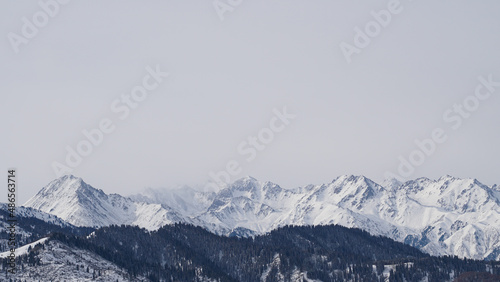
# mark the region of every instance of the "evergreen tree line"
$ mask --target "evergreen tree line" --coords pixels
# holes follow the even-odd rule
[[[390,281],[420,281],[425,278],[429,281],[442,281],[450,279],[450,274],[455,276],[490,272],[494,275],[500,275],[500,263],[461,259],[454,257],[433,257],[423,253],[417,249],[384,237],[372,236],[365,231],[332,225],[328,226],[282,227],[265,235],[247,238],[217,236],[200,227],[183,224],[166,225],[155,232],[132,226],[113,226],[101,228],[95,231],[94,236],[87,237],[63,233],[53,233],[50,240],[58,240],[70,246],[91,251],[127,270],[131,277],[144,276],[153,281],[198,281],[202,276],[220,281],[259,281],[264,273],[267,281],[277,281],[280,277],[288,281],[295,275],[306,272],[308,278],[324,281],[384,281],[384,271],[391,274]]]

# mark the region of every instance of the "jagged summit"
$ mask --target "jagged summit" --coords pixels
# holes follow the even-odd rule
[[[49,209],[53,210],[60,206],[62,198],[67,202],[74,203],[87,200],[91,202],[95,200],[91,197],[95,196],[95,197],[104,195],[104,191],[96,189],[84,182],[81,178],[70,175],[65,175],[52,181],[46,186],[41,189],[38,193],[27,201],[24,206],[32,207],[40,210]]]
[[[331,182],[334,183],[356,183],[361,185],[376,186],[381,186],[372,180],[362,175],[343,175],[336,178]]]
[[[450,181],[458,179],[459,178],[455,178],[455,177],[448,174],[442,176],[436,181]]]
[[[48,206],[52,209],[57,207],[61,199],[65,199],[69,202],[80,202],[84,201],[88,202],[92,202],[96,200],[95,198],[107,198],[107,195],[101,190],[95,188],[83,181],[82,178],[71,175],[65,175],[52,181],[44,187],[34,196],[27,201],[23,206],[27,206],[42,210]]]
[[[366,181],[370,180],[366,177],[362,175],[349,175],[345,174],[347,175],[341,175],[335,178],[332,182],[335,182],[340,180],[343,181]]]
[[[169,208],[165,208],[160,205],[136,202],[126,197],[115,194],[108,195],[101,190],[97,189],[86,183],[81,178],[71,175],[65,175],[51,182],[40,190],[37,194],[26,202],[23,206],[31,207],[50,214],[56,215],[74,225],[79,226],[106,226],[114,224],[127,224],[136,225],[151,229],[158,228],[166,224],[176,221],[182,222],[181,218]]]
[[[249,176],[239,179],[217,192],[204,192],[189,188],[175,189],[146,189],[143,194],[135,195],[129,198],[114,194],[109,195],[87,184],[78,177],[68,175],[54,180],[28,201],[26,205],[57,216],[79,226],[104,226],[112,224],[130,224],[152,229],[175,222],[183,222],[203,227],[218,234],[245,236],[265,233],[284,225],[317,225],[336,224],[364,229],[372,234],[385,236],[415,246],[433,255],[454,255],[478,259],[487,258],[500,259],[500,190],[498,186],[487,186],[474,179],[461,179],[446,175],[434,181],[424,177],[402,183],[394,179],[386,180],[380,185],[364,176],[348,175],[339,176],[329,183],[286,189],[268,181],[261,181]]]
[[[394,191],[399,188],[403,185],[403,182],[402,182],[395,178],[386,178],[381,184],[383,187]]]
[[[40,193],[45,193],[60,192],[67,191],[69,192],[78,190],[84,188],[88,188],[84,186],[87,184],[80,178],[72,175],[65,175],[52,181],[46,186],[42,188],[39,192]],[[27,201],[30,202],[34,197],[31,199]]]

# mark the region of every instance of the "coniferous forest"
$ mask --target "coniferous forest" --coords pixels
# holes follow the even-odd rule
[[[300,276],[315,281],[387,281],[435,281],[479,281],[499,281],[500,273],[500,263],[460,259],[456,257],[433,257],[423,253],[417,249],[384,237],[372,236],[364,231],[334,225],[309,227],[283,227],[264,235],[251,238],[226,237],[215,235],[199,227],[182,224],[166,226],[154,232],[131,226],[113,226],[97,229],[88,236],[82,236],[78,230],[51,233],[49,240],[59,242],[72,248],[86,250],[96,254],[124,269],[128,274],[131,281],[142,277],[151,281],[199,281],[203,280],[224,281],[302,281]],[[19,266],[43,264],[37,257],[37,253],[49,247],[51,244],[37,245],[30,253],[17,259]],[[92,269],[96,278],[100,275],[101,269]],[[2,264],[5,270],[7,261],[3,259]],[[85,267],[77,264],[73,267]]]

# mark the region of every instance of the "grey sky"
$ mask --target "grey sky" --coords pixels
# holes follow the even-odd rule
[[[339,46],[342,41],[352,45],[356,26],[361,28],[374,19],[370,12],[385,9],[390,1],[275,1],[245,0],[221,21],[211,1],[73,1],[60,7],[60,11],[15,53],[8,37],[11,31],[21,36],[24,16],[30,20],[41,8],[36,1],[3,1],[0,13],[0,80],[0,92],[2,96],[0,168],[17,167],[20,183],[19,202],[25,201],[56,176],[52,168],[53,161],[64,163],[67,146],[73,147],[84,138],[81,130],[95,128],[103,118],[109,117],[116,127],[72,173],[109,193],[131,194],[147,186],[166,187],[179,184],[200,185],[209,180],[209,172],[223,170],[229,160],[238,160],[243,171],[231,180],[247,175],[276,182],[287,188],[313,183],[328,182],[340,174],[361,174],[380,182],[386,171],[397,171],[400,155],[406,157],[417,148],[413,140],[429,138],[436,127],[444,129],[448,138],[409,178],[424,176],[434,178],[449,174],[459,177],[474,177],[488,185],[499,183],[500,105],[500,87],[455,131],[443,119],[443,113],[475,92],[479,77],[492,74],[495,81],[500,81],[500,3],[496,1],[400,1],[402,9],[348,64]],[[126,119],[121,120],[109,109],[113,101],[142,83],[147,65],[171,73]],[[297,117],[282,132],[276,133],[273,141],[249,163],[239,154],[236,146],[269,125],[274,110],[285,107]],[[6,193],[0,193],[0,201],[5,202]]]

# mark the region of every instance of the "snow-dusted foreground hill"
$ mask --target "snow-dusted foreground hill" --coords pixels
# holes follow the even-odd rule
[[[362,176],[341,176],[326,184],[305,186],[294,189],[284,189],[272,182],[262,182],[250,177],[243,178],[229,185],[217,193],[200,192],[188,187],[174,190],[147,190],[142,194],[127,198],[115,194],[107,195],[101,190],[97,190],[74,176],[65,176],[52,182],[28,201],[25,205],[57,216],[77,226],[105,226],[113,224],[130,224],[154,230],[163,225],[178,222],[189,223],[203,227],[218,234],[233,234],[243,236],[265,233],[283,225],[318,225],[335,224],[363,229],[375,235],[383,235],[419,248],[433,255],[451,255],[479,259],[500,259],[500,190],[498,186],[489,187],[473,179],[461,179],[445,176],[436,181],[422,178],[404,183],[391,180],[380,185]]]
[[[94,229],[86,227],[76,227],[56,216],[28,207],[17,207],[16,212],[17,222],[15,230],[17,242],[18,246],[34,242],[39,239],[43,238],[48,234],[55,232],[59,232],[67,234],[83,235],[89,233]],[[0,204],[0,253],[10,249],[10,247],[8,239],[10,235],[10,229],[12,222],[10,222],[10,213],[7,204]]]
[[[38,248],[40,248],[39,253],[34,256],[34,260],[40,261],[37,265],[24,264],[22,269],[18,269],[16,274],[10,274],[5,271],[0,271],[0,281],[8,281],[13,278],[20,281],[119,281],[150,281],[143,277],[131,278],[127,271],[122,269],[114,264],[91,252],[68,246],[58,241],[45,242],[46,238],[21,248],[26,254],[29,246],[33,248],[39,243]]]
[[[452,257],[432,257],[413,247],[379,236],[375,237],[364,231],[334,225],[322,226],[282,227],[264,235],[238,239],[215,235],[202,228],[183,224],[165,226],[155,231],[149,231],[133,226],[115,226],[99,228],[87,236],[75,236],[71,234],[53,233],[42,239],[19,248],[16,264],[16,273],[5,273],[9,260],[0,258],[0,281],[118,281],[218,281],[222,282],[237,281],[247,282],[262,281],[270,282],[279,281],[441,281],[500,281],[500,262],[488,262],[473,260],[462,260]]]

